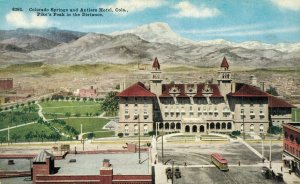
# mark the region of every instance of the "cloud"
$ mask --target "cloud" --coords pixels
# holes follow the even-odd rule
[[[101,5],[101,7],[114,8],[112,9],[118,8],[122,8],[128,11],[128,13],[139,12],[137,11],[142,11],[145,9],[152,8],[156,8],[161,6],[165,4],[165,1],[163,0],[117,0],[115,3],[107,5]],[[119,13],[118,15],[126,15],[126,13],[124,14]]]
[[[207,18],[216,16],[220,14],[221,12],[216,8],[210,8],[205,5],[202,5],[199,7],[194,6],[194,5],[187,1],[182,1],[174,6],[174,9],[176,9],[179,11],[175,14],[173,14],[170,16],[181,18],[185,17],[192,18]]]
[[[182,33],[193,34],[201,34],[204,36],[219,36],[228,37],[237,36],[235,37],[242,36],[247,36],[260,35],[284,33],[300,32],[300,27],[292,27],[280,28],[264,29],[260,28],[263,26],[261,24],[258,24],[254,25],[244,25],[231,27],[223,28],[217,28],[201,30],[184,30],[178,31]]]
[[[300,27],[289,27],[287,28],[276,28],[265,30],[258,30],[242,31],[234,32],[224,33],[214,34],[214,36],[246,36],[259,35],[272,34],[283,33],[300,32]]]
[[[272,0],[270,1],[279,7],[285,9],[287,9],[295,11],[299,11],[300,9],[300,0]]]
[[[40,28],[49,27],[52,25],[47,18],[48,17],[39,17],[33,14],[31,16],[27,15],[22,12],[14,12],[12,11],[6,15],[6,22],[15,27],[22,28]]]
[[[258,23],[260,24],[243,25],[240,25],[228,27],[221,27],[206,29],[196,29],[184,30],[180,30],[178,31],[182,33],[193,34],[209,34],[222,33],[226,32],[239,31],[243,30],[244,31],[246,30],[259,28],[266,25],[264,22],[264,24]]]

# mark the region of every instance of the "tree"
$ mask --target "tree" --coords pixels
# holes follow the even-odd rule
[[[71,115],[71,113],[70,112],[66,112],[65,115],[68,119]]]
[[[87,134],[89,135],[87,136],[89,140],[90,139],[91,139],[96,135],[92,132]]]
[[[86,96],[85,98],[84,96],[83,101],[86,102],[87,100]]]
[[[77,99],[76,97],[76,101],[80,101],[80,100],[79,96]]]
[[[4,137],[0,137],[0,140],[2,146],[2,143],[7,139]]]
[[[8,107],[12,110],[15,108],[12,106]]]
[[[282,128],[277,126],[269,126],[269,128],[267,132],[271,134],[281,134],[282,132]]]
[[[67,96],[65,99],[68,101],[69,101],[70,97]]]
[[[20,105],[18,103],[16,106],[16,109],[18,109]]]
[[[105,97],[105,98],[102,104],[101,109],[106,112],[115,113],[117,112],[119,107],[118,105],[118,101],[117,92],[109,92]]]
[[[80,117],[82,115],[80,113],[76,113],[75,115],[76,117]]]
[[[17,140],[21,138],[21,136],[17,134],[15,134],[15,133],[11,135],[11,139],[13,139],[16,144]]]
[[[268,93],[275,96],[279,96],[279,95],[276,88],[272,86],[268,86],[270,87],[265,91]]]
[[[43,141],[46,136],[45,132],[44,131],[41,131],[40,135],[39,133],[39,136],[42,140],[42,144],[43,142]]]
[[[25,136],[25,138],[29,143],[30,141],[34,136],[32,131],[28,132]]]
[[[42,97],[41,102],[44,102],[46,100],[43,98]]]

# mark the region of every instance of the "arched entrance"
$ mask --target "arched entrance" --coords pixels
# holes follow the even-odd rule
[[[214,123],[210,123],[210,129],[214,129],[215,127]]]
[[[165,123],[165,129],[169,129],[169,123]]]
[[[264,132],[264,128],[263,124],[260,124],[260,132],[263,133]]]
[[[190,127],[191,126],[187,125],[185,127],[185,132],[190,132]]]
[[[197,126],[195,125],[193,125],[192,130],[192,132],[197,132]]]
[[[226,129],[226,124],[227,123],[223,122],[221,127],[222,127],[223,130]]]
[[[216,129],[219,130],[220,128],[220,123],[218,121],[216,124]]]
[[[204,132],[204,128],[205,129],[203,125],[201,125],[200,128],[200,132]]]
[[[161,123],[163,122],[159,123],[159,129],[163,129],[163,123]]]
[[[181,123],[176,123],[176,128],[177,130],[181,129]]]
[[[227,123],[227,129],[230,129],[228,130],[232,129],[232,123],[228,122],[230,123]]]
[[[173,121],[171,124],[171,129],[174,130],[175,128],[175,123]]]

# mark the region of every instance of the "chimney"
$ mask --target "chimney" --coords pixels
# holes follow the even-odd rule
[[[234,93],[236,89],[236,82],[232,82],[231,85],[231,92]]]
[[[108,159],[104,159],[103,162],[103,167],[105,167],[106,168],[112,166],[110,164],[110,160]]]
[[[265,91],[265,82],[263,81],[261,82],[260,83],[260,89],[263,91]]]
[[[257,86],[257,79],[254,75],[250,75],[250,84],[254,86]]]

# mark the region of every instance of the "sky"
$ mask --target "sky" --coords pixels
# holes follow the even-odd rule
[[[68,0],[0,0],[0,29],[5,30],[20,28],[44,28],[55,27],[63,29],[86,32],[95,32],[107,34],[116,31],[131,29],[141,25],[156,22],[164,22],[168,24],[174,32],[183,37],[198,41],[206,40],[223,39],[234,42],[253,41],[259,41],[267,43],[293,43],[300,42],[300,0],[188,0],[184,1],[174,0]],[[111,8],[112,12],[89,12],[96,14],[102,14],[102,16],[74,16],[70,9],[78,9],[78,12],[82,8],[87,9],[87,8],[99,10],[99,8]],[[56,16],[50,8],[59,9],[69,9],[63,16]],[[34,11],[35,7],[37,9],[48,9],[47,16],[37,16],[38,12],[46,12],[40,10]],[[116,8],[125,10],[125,12],[116,12]],[[13,8],[21,8],[23,11],[14,11]],[[65,15],[70,12],[70,16]]]

